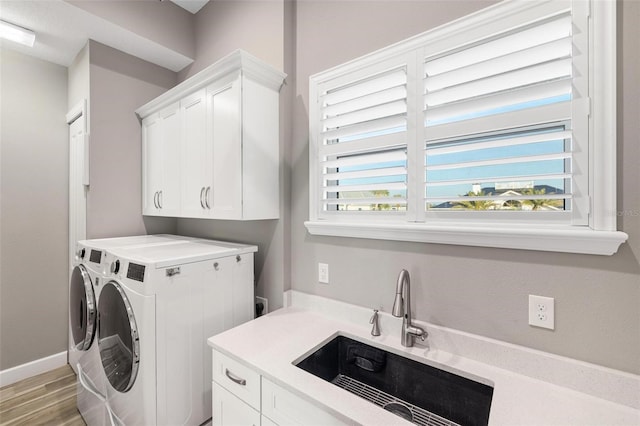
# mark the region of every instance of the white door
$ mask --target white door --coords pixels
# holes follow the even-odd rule
[[[207,96],[208,102],[208,138],[211,144],[212,151],[209,158],[213,165],[212,172],[211,190],[207,196],[206,200],[211,210],[210,217],[218,219],[242,219],[242,150],[241,127],[241,84],[240,79],[236,79],[233,83],[220,89],[210,90]]]
[[[181,101],[182,127],[183,158],[182,165],[182,216],[191,217],[206,217],[208,208],[205,199],[207,191],[211,191],[208,176],[210,166],[207,156],[206,123],[205,125],[206,113],[205,91],[201,90],[189,96]]]
[[[179,109],[177,103],[159,113],[162,120],[161,134],[162,138],[162,187],[158,198],[161,214],[164,216],[176,216],[180,215],[180,194],[181,186],[180,165],[181,153],[180,149],[181,145],[181,127]]]
[[[159,193],[162,188],[162,140],[161,119],[157,113],[144,119],[142,123],[142,139],[143,161],[143,215],[160,215],[158,200]]]
[[[67,115],[67,121],[69,125],[69,233],[69,270],[70,276],[74,266],[75,250],[77,240],[86,239],[86,204],[88,180],[88,155],[86,139],[86,112],[84,106],[84,101]]]
[[[142,122],[143,179],[143,214],[161,216],[179,216],[180,207],[180,119],[178,103],[168,107],[159,113],[145,118]]]
[[[76,241],[86,239],[86,209],[87,187],[89,182],[88,165],[88,154],[86,124],[86,104],[84,100],[71,110],[66,116],[69,127],[69,243],[68,248],[69,258],[69,277],[70,283],[75,260]],[[69,351],[73,348],[73,337],[70,326],[69,331]],[[77,368],[73,361],[71,365],[75,372]]]

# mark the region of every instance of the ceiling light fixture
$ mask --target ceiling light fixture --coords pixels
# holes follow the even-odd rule
[[[6,39],[15,42],[31,47],[33,47],[35,40],[35,33],[32,31],[10,23],[5,21],[0,20],[0,38]]]

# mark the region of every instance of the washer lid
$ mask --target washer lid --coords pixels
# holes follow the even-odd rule
[[[96,309],[97,309],[94,292],[90,276],[86,269],[83,265],[78,265],[73,270],[70,283],[70,300],[69,313],[70,327],[74,345],[76,349],[84,351],[88,350],[92,344],[96,329]]]
[[[137,375],[139,363],[139,348],[138,331],[133,310],[127,297],[120,284],[115,281],[110,281],[102,287],[98,308],[98,341],[100,356],[105,374],[114,389],[121,392],[127,392],[133,385]]]

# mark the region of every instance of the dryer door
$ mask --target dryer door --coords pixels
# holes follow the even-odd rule
[[[98,343],[101,360],[105,374],[113,388],[121,392],[126,392],[134,385],[139,365],[139,350],[138,331],[133,310],[127,297],[120,284],[115,281],[109,281],[101,290],[98,308]]]
[[[96,304],[94,292],[90,276],[86,269],[83,265],[78,265],[73,270],[70,283],[70,303],[69,310],[70,328],[76,350],[88,350],[92,343],[95,334],[96,314]]]

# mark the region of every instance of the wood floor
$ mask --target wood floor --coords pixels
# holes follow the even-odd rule
[[[49,425],[84,426],[85,424],[76,407],[76,377],[70,366],[66,365],[59,368],[37,376],[0,388],[0,426],[33,425]]]

